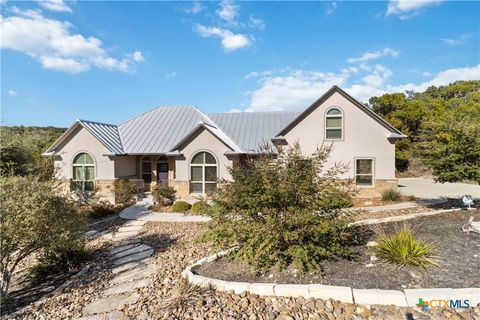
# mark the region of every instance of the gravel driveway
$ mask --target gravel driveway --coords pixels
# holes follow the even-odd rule
[[[399,191],[406,195],[411,195],[423,199],[435,199],[443,197],[458,198],[465,194],[469,194],[476,199],[480,199],[480,185],[457,183],[435,183],[433,179],[415,178],[400,178],[398,181],[399,187]]]

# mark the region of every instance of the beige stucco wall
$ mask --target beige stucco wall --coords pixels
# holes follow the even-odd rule
[[[175,177],[172,183],[173,187],[178,186],[177,195],[183,195],[187,188],[187,184],[190,179],[190,167],[189,165],[192,158],[197,152],[206,151],[214,155],[218,164],[218,177],[224,179],[231,180],[231,176],[228,171],[228,167],[232,166],[232,160],[228,159],[224,154],[226,151],[230,151],[232,150],[207,130],[203,129],[186,141],[178,150],[183,154],[183,158],[175,158]]]
[[[58,168],[58,174],[61,179],[72,179],[73,172],[72,165],[74,157],[81,152],[87,152],[94,158],[95,164],[95,180],[114,180],[114,170],[115,168],[113,158],[103,155],[108,153],[108,149],[91,134],[87,130],[82,127],[77,127],[72,133],[62,144],[57,147],[55,151],[58,155],[54,165]]]
[[[132,178],[137,177],[137,161],[136,156],[116,156],[114,159],[114,175],[116,179]]]
[[[288,132],[285,136],[288,143],[291,144],[298,140],[303,151],[307,154],[311,154],[324,142],[325,132],[325,114],[328,108],[336,106],[340,108],[343,113],[343,140],[333,142],[333,149],[329,161],[329,166],[339,161],[349,164],[350,170],[343,178],[354,177],[354,172],[355,158],[374,158],[374,180],[395,180],[395,144],[388,141],[387,137],[391,132],[385,128],[359,108],[346,99],[340,94],[336,92],[311,113]],[[325,140],[325,144],[330,145],[331,142]]]

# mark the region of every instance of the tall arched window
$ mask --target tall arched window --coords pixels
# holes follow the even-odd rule
[[[217,163],[215,157],[211,154],[207,152],[199,152],[192,158],[190,166],[191,166],[191,177],[192,193],[211,193],[217,191]]]
[[[341,110],[337,108],[332,108],[327,111],[326,116],[325,125],[326,131],[325,136],[327,140],[343,140],[343,116]]]
[[[90,154],[86,153],[80,153],[74,158],[72,166],[73,166],[73,177],[72,181],[74,190],[82,192],[89,192],[94,191],[95,168],[95,164],[93,158]]]

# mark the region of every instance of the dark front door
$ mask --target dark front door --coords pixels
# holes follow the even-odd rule
[[[157,182],[159,183],[163,183],[168,184],[168,163],[163,163],[157,163]]]

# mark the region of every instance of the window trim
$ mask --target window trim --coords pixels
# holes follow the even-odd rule
[[[201,150],[196,151],[198,152],[193,153],[189,160],[189,173],[188,171],[190,185],[193,183],[201,183],[202,185],[202,192],[199,193],[195,192],[191,192],[189,193],[202,194],[202,195],[206,194],[206,187],[205,189],[206,184],[211,184],[215,183],[215,184],[217,188],[219,173],[219,163],[218,159],[212,151],[203,149]],[[204,161],[202,164],[193,164],[192,162],[193,158],[199,154],[201,153],[209,153],[215,160],[215,164],[209,164],[205,163],[205,158],[203,159]],[[206,178],[205,171],[205,167],[215,167],[216,169],[216,176],[218,178],[214,181],[207,181]],[[193,180],[192,177],[192,167],[201,167],[202,169],[202,181]]]
[[[324,139],[327,141],[343,141],[344,139],[344,113],[342,109],[340,107],[336,106],[332,106],[328,108],[327,108],[324,115]],[[338,116],[341,120],[341,127],[337,127],[327,128],[327,119],[330,118],[338,118]],[[341,131],[341,138],[327,138],[327,132],[329,129],[336,130],[340,129]],[[328,115],[328,112],[333,109],[338,109],[336,110],[340,111],[340,115]]]
[[[97,163],[96,159],[93,155],[93,154],[85,150],[81,150],[74,154],[71,161],[71,180],[72,182],[71,189],[74,190],[76,189],[73,186],[74,182],[82,182],[82,189],[79,191],[82,193],[91,193],[95,191],[97,172]],[[75,172],[75,167],[93,167],[94,172],[94,176],[93,180],[78,180],[74,179]],[[81,164],[83,165],[75,164],[75,159],[82,154],[87,154],[91,157],[93,161],[93,165],[87,164],[89,165]],[[93,184],[93,190],[89,191],[85,191],[85,181],[94,183]]]
[[[354,160],[354,174],[355,184],[357,188],[374,188],[375,186],[375,171],[376,167],[375,162],[375,157],[369,156],[371,157],[355,157]],[[370,174],[357,174],[357,160],[371,160],[372,162],[372,173]],[[372,184],[370,185],[360,185],[356,183],[357,175],[370,176],[371,174],[372,178]]]

